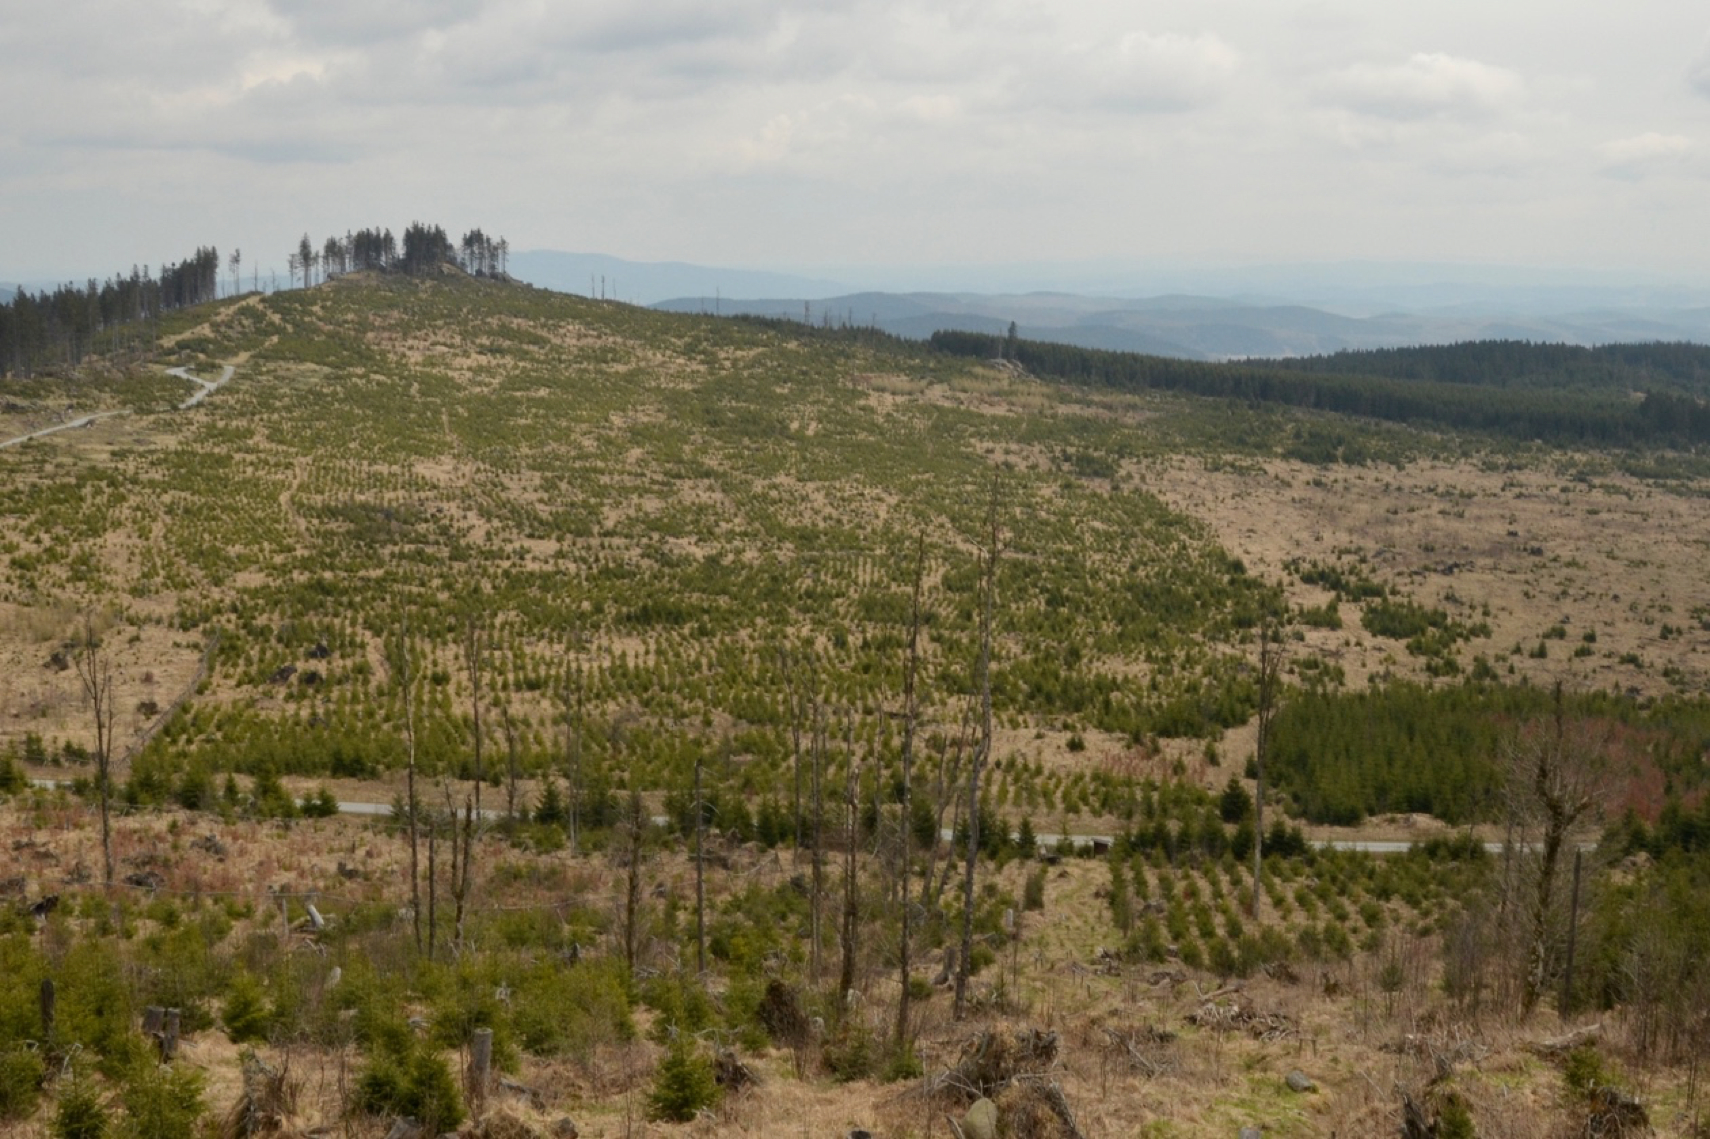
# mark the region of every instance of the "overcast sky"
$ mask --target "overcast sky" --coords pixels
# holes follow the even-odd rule
[[[0,2],[0,280],[94,274],[188,255],[200,242],[280,270],[294,238],[419,219],[506,235],[514,248],[599,251],[630,258],[787,267],[889,263],[1145,260],[1224,263],[1368,259],[1562,266],[1700,282],[1710,277],[1710,10],[1699,0],[1559,4],[1528,0],[1169,0],[1165,2],[840,0],[264,0]]]

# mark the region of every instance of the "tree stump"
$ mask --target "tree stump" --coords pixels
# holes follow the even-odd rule
[[[467,1079],[469,1095],[472,1105],[484,1105],[488,1093],[492,1059],[493,1029],[481,1028],[473,1031],[470,1046],[470,1061]]]

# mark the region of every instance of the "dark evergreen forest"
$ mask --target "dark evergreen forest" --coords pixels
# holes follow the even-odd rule
[[[1342,354],[1305,361],[1208,363],[965,332],[939,331],[930,340],[939,350],[962,356],[1011,359],[1038,376],[1128,391],[1162,390],[1262,404],[1298,407],[1421,426],[1572,445],[1642,445],[1687,446],[1710,442],[1710,407],[1701,396],[1710,375],[1710,347],[1674,344],[1636,344],[1587,349],[1516,342],[1488,342],[1442,347]]]

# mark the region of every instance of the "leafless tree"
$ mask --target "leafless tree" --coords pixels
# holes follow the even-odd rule
[[[416,785],[417,749],[407,615],[401,622],[399,647],[400,679],[405,718],[406,766],[406,802],[410,847],[410,877],[414,936],[418,953],[423,949],[422,915],[419,855],[420,838],[418,793]]]
[[[823,779],[827,745],[827,733],[824,708],[816,699],[813,710],[812,742],[810,747],[811,821],[810,973],[815,987],[821,983],[822,973],[823,912],[823,852],[824,846]]]
[[[642,842],[646,821],[643,802],[639,790],[631,783],[625,821],[626,833],[625,851],[627,858],[623,929],[623,942],[626,966],[633,977],[638,960],[641,910],[641,888]]]
[[[84,610],[80,640],[73,655],[74,665],[92,714],[95,731],[94,753],[104,868],[104,884],[111,888],[114,874],[110,818],[111,772],[115,713],[114,674],[111,657],[96,631],[93,612]]]
[[[860,823],[858,795],[859,783],[859,766],[854,744],[854,719],[851,713],[846,723],[844,819],[845,844],[844,857],[844,888],[841,935],[841,964],[839,978],[838,999],[840,1009],[847,1009],[849,994],[854,990],[858,944],[859,893],[858,840]]]
[[[460,947],[464,942],[466,901],[472,880],[474,840],[481,817],[481,791],[484,780],[481,684],[485,642],[482,628],[473,614],[465,622],[463,649],[470,687],[473,759],[472,794],[466,796],[463,806],[464,822],[462,828],[460,853],[457,849],[456,807],[451,807],[454,845],[453,889],[455,910],[454,921],[456,941]]]
[[[1258,689],[1257,735],[1255,747],[1255,763],[1256,775],[1251,916],[1255,923],[1259,920],[1263,894],[1262,883],[1263,810],[1265,784],[1264,770],[1269,751],[1272,723],[1275,715],[1281,660],[1283,651],[1279,633],[1275,626],[1268,622],[1261,626]]]
[[[573,856],[578,850],[581,783],[581,723],[583,679],[580,665],[569,663],[570,647],[566,647],[566,686],[564,694],[565,720],[565,752],[569,849]]]
[[[940,906],[956,861],[954,849],[939,837],[948,829],[953,835],[961,819],[961,798],[960,791],[962,766],[973,744],[977,699],[977,695],[966,703],[957,736],[953,743],[942,734],[935,737],[937,760],[934,792],[936,804],[933,832],[933,846],[924,870],[922,902],[929,911],[936,911]],[[942,870],[933,881],[940,847],[945,847]],[[946,828],[945,812],[950,812],[949,827]]]
[[[704,856],[705,811],[702,784],[704,756],[697,751],[694,767],[695,883],[696,893],[696,963],[698,976],[704,976],[706,971]]]
[[[1505,749],[1506,783],[1511,812],[1537,836],[1527,844],[1532,863],[1524,899],[1524,934],[1521,997],[1522,1013],[1530,1015],[1546,990],[1557,965],[1557,935],[1561,925],[1559,885],[1565,855],[1575,829],[1593,815],[1608,787],[1610,731],[1588,722],[1567,719],[1562,684],[1555,685],[1553,714],[1546,720],[1529,723],[1516,732]]]
[[[923,532],[917,539],[916,562],[912,595],[910,628],[903,682],[903,731],[901,745],[901,908],[901,924],[899,973],[901,988],[895,1033],[898,1050],[906,1047],[911,1002],[910,985],[912,919],[912,903],[909,886],[912,857],[911,842],[913,827],[912,794],[912,763],[917,711],[916,700],[922,591],[925,562],[925,538]]]
[[[984,557],[982,593],[980,604],[980,642],[974,683],[980,699],[980,733],[973,755],[968,777],[966,806],[967,846],[963,896],[964,907],[961,946],[955,981],[953,1015],[959,1021],[965,1016],[973,933],[976,866],[980,841],[978,803],[980,777],[991,752],[993,739],[993,723],[990,666],[997,565],[1000,549],[998,522],[998,486],[994,477],[988,516],[989,545]]]
[[[519,789],[520,768],[517,733],[509,703],[500,706],[501,721],[506,743],[507,755],[507,785],[506,823],[508,831],[514,831],[517,821],[517,805]]]
[[[789,712],[792,749],[793,810],[794,855],[799,858],[803,845],[803,823],[802,804],[803,782],[803,732],[812,684],[811,674],[805,687],[798,679],[797,663],[787,648],[780,648],[779,653],[779,664],[785,686],[786,700]]]

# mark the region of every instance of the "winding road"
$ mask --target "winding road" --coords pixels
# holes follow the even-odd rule
[[[0,449],[4,449],[59,432],[87,426],[104,419],[131,414],[127,409],[86,415],[70,421],[13,438],[0,441]]]
[[[231,365],[224,365],[220,378],[216,381],[204,380],[189,373],[186,367],[168,369],[167,374],[190,381],[201,386],[199,390],[179,405],[179,410],[186,410],[195,407],[211,394],[230,380],[235,372],[235,367]]]
[[[105,419],[132,414],[129,410],[123,409],[85,415],[69,421],[12,438],[0,441],[0,450],[60,432],[88,426]],[[189,381],[199,386],[197,391],[177,406],[179,410],[186,410],[196,406],[230,380],[236,371],[233,365],[225,365],[218,381],[209,381],[190,374],[185,366],[168,369],[167,374]]]

